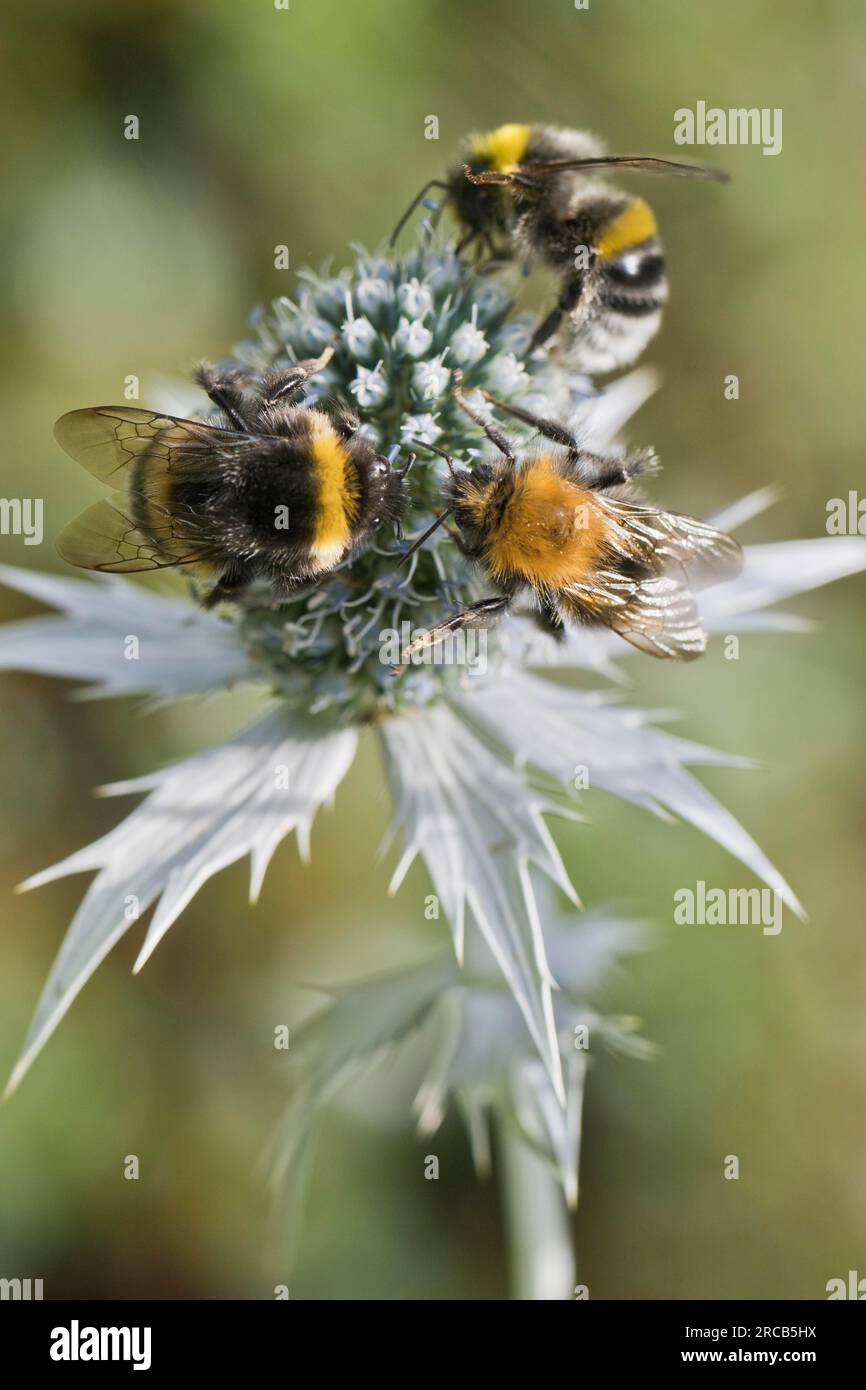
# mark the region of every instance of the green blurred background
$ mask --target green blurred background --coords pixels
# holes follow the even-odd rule
[[[856,3],[803,0],[593,0],[584,13],[565,0],[291,0],[288,12],[260,3],[79,0],[11,1],[0,50],[3,495],[46,498],[46,541],[41,550],[3,538],[3,560],[59,569],[50,540],[95,489],[52,442],[52,421],[67,408],[120,399],[126,374],[140,374],[143,394],[239,339],[251,306],[291,287],[273,265],[273,245],[288,243],[293,264],[346,259],[349,240],[376,245],[423,179],[440,172],[464,132],[518,119],[594,128],[615,149],[673,153],[673,111],[696,103],[784,108],[784,149],[776,159],[749,147],[708,152],[736,174],[729,190],[656,181],[650,190],[669,252],[673,295],[664,330],[646,358],[664,370],[664,387],[630,428],[631,441],[659,448],[668,503],[701,514],[771,480],[785,484],[785,500],[744,534],[747,540],[823,534],[826,500],[861,485],[864,426],[862,347],[866,18]],[[556,833],[585,903],[625,898],[659,923],[659,946],[616,979],[604,1002],[642,1018],[661,1055],[650,1064],[599,1057],[590,1077],[577,1234],[581,1276],[595,1298],[822,1298],[827,1279],[866,1266],[866,1057],[863,818],[862,581],[852,580],[798,601],[797,610],[818,620],[813,634],[744,637],[738,664],[717,649],[691,669],[628,662],[639,702],[683,710],[682,732],[766,763],[765,772],[711,772],[706,779],[789,877],[811,916],[771,939],[750,928],[674,928],[670,895],[684,883],[745,884],[749,876],[694,830],[670,827],[598,794],[586,801],[592,824]],[[273,1286],[260,1261],[265,1205],[252,1173],[282,1100],[271,1029],[296,1015],[291,981],[382,968],[435,940],[423,918],[424,877],[418,869],[394,902],[373,859],[389,810],[374,748],[367,747],[314,835],[312,866],[303,868],[292,845],[279,851],[257,910],[246,907],[246,867],[226,870],[203,890],[138,979],[128,974],[142,933],[134,930],[99,970],[0,1119],[0,1275],[44,1277],[46,1296],[263,1297]],[[250,706],[230,697],[141,716],[134,702],[71,703],[57,681],[4,676],[0,980],[0,1069],[10,1069],[49,965],[85,883],[79,877],[15,899],[14,883],[108,829],[130,803],[93,800],[91,786],[133,775],[205,745],[245,723]],[[435,1140],[442,1180],[423,1180],[425,1150],[396,1116],[335,1115],[325,1127],[299,1265],[287,1279],[295,1298],[503,1298],[504,1258],[496,1187],[477,1185],[456,1120]],[[37,606],[3,591],[3,617],[22,617]],[[741,1181],[723,1181],[723,1156],[740,1155]],[[123,1181],[123,1156],[140,1156],[142,1180]],[[140,116],[141,140],[123,140],[123,116]],[[741,400],[724,400],[723,377],[739,374]],[[423,139],[426,115],[440,117],[440,142]]]

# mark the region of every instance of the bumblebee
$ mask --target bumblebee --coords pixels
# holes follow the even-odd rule
[[[465,401],[459,376],[453,393],[462,410],[484,431],[501,458],[463,470],[448,459],[451,477],[446,489],[447,509],[411,550],[451,516],[456,524],[458,545],[478,566],[496,592],[419,636],[403,651],[402,661],[466,626],[490,626],[527,590],[534,596],[538,624],[560,638],[566,624],[607,626],[637,648],[659,658],[681,661],[693,660],[705,650],[706,642],[692,590],[736,576],[742,565],[742,549],[732,537],[695,518],[661,510],[637,501],[632,482],[655,468],[653,451],[634,451],[621,458],[603,458],[584,451],[566,428],[482,393],[493,406],[532,426],[555,447],[519,458],[509,439]]]
[[[443,188],[464,231],[458,252],[475,242],[484,243],[493,263],[518,256],[528,263],[538,262],[554,272],[561,285],[556,305],[534,331],[532,347],[546,342],[557,330],[564,315],[570,320],[571,349],[585,371],[611,371],[633,362],[658,330],[669,290],[655,216],[646,201],[620,192],[594,175],[606,170],[638,171],[728,181],[725,172],[648,156],[606,156],[599,141],[587,133],[548,126],[508,124],[466,142],[464,163],[454,168],[445,181],[433,180],[419,193],[396,228],[392,241],[431,187]]]
[[[220,413],[216,423],[185,419],[127,406],[86,408],[63,415],[54,428],[61,446],[101,482],[122,487],[112,498],[96,503],[65,528],[58,540],[59,554],[71,564],[96,571],[122,573],[180,567],[214,583],[203,600],[205,608],[237,596],[256,580],[266,579],[277,599],[323,579],[387,520],[399,525],[404,505],[403,470],[396,470],[358,433],[359,421],[349,411],[292,404],[292,398],[327,364],[334,350],[329,347],[320,358],[268,373],[253,381],[236,373],[222,376],[212,367],[202,366],[196,377]]]

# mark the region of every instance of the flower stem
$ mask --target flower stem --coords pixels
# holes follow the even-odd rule
[[[512,1299],[528,1301],[564,1300],[573,1297],[576,1268],[568,1211],[559,1182],[550,1168],[519,1136],[510,1124],[503,1122],[499,1128],[499,1148],[502,1194]]]

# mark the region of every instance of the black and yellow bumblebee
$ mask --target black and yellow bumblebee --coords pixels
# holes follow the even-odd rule
[[[519,458],[512,443],[465,400],[457,372],[454,399],[497,448],[500,458],[465,470],[446,455],[452,477],[446,487],[447,508],[411,550],[451,517],[457,526],[455,538],[464,554],[478,565],[495,592],[415,638],[402,654],[403,661],[466,626],[490,626],[527,591],[535,600],[534,617],[542,628],[562,638],[566,624],[608,627],[642,651],[664,659],[687,661],[701,655],[707,644],[692,590],[736,576],[742,565],[741,546],[729,535],[694,517],[664,511],[637,500],[633,480],[656,469],[652,450],[633,451],[620,458],[599,457],[582,449],[567,428],[481,392],[493,406],[534,427],[555,449],[544,448]]]
[[[404,507],[404,469],[394,469],[359,432],[359,420],[347,409],[291,404],[292,397],[328,363],[334,349],[328,348],[320,358],[269,372],[255,379],[202,366],[196,377],[220,413],[217,422],[183,419],[126,405],[74,410],[59,419],[54,432],[61,446],[102,482],[121,487],[112,498],[96,503],[65,528],[58,540],[59,554],[71,564],[96,571],[122,573],[180,567],[213,584],[202,601],[206,607],[237,596],[256,580],[265,580],[276,600],[323,579],[386,522],[399,523]]]
[[[548,341],[567,315],[572,330],[569,348],[582,369],[592,372],[613,370],[633,362],[659,329],[669,289],[655,217],[645,200],[625,194],[594,176],[606,170],[637,171],[727,181],[725,172],[648,156],[613,156],[604,154],[600,141],[584,132],[549,126],[510,123],[467,140],[462,163],[454,167],[445,180],[431,180],[419,193],[394,231],[392,242],[432,186],[443,189],[463,230],[458,253],[474,243],[484,244],[493,263],[519,256],[528,264],[539,263],[553,271],[561,285],[556,305],[533,334],[533,347]]]

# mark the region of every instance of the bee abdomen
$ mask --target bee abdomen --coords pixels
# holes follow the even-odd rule
[[[596,262],[587,284],[578,284],[576,302],[572,315],[573,343],[580,351],[582,363],[587,371],[607,371],[634,361],[658,332],[668,295],[666,268],[652,212],[641,200],[633,200],[597,228],[595,236]]]
[[[209,538],[208,518],[214,494],[216,478],[181,477],[157,466],[158,460],[145,453],[136,463],[131,473],[127,499],[132,519],[140,532],[166,561],[176,560],[178,548],[182,554],[185,547],[193,550],[204,545]]]
[[[667,286],[664,257],[656,249],[642,254],[632,253],[634,260],[625,264],[613,263],[607,268],[606,277],[611,290],[608,296],[608,302],[613,304],[617,299],[623,303],[633,304],[639,301],[663,303],[667,294]]]

